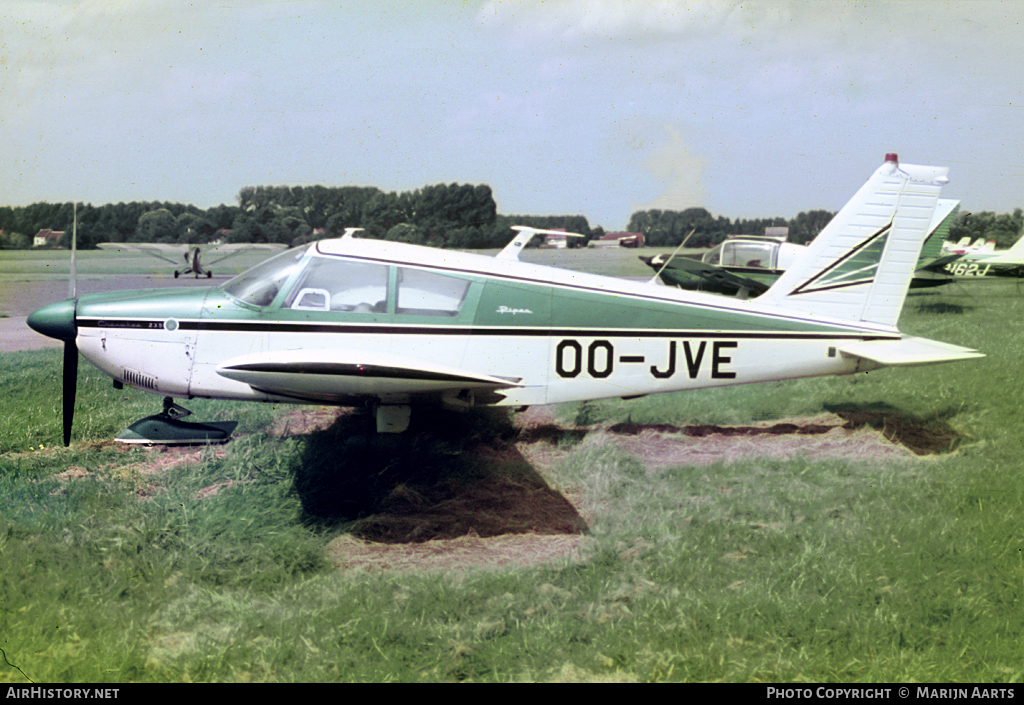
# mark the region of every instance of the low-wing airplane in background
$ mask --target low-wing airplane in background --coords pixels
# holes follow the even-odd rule
[[[765,293],[786,269],[800,257],[807,246],[786,242],[784,237],[745,235],[735,235],[728,238],[703,254],[700,260],[687,257],[667,255],[641,256],[640,259],[654,269],[658,278],[667,285],[687,289],[747,298]],[[943,272],[945,265],[957,259],[959,255],[941,255],[941,248],[951,222],[959,211],[959,200],[939,199],[910,284],[911,288],[933,287],[954,281],[950,275]]]
[[[1005,250],[984,249],[979,251],[969,251],[965,254],[956,256],[952,261],[934,263],[927,268],[938,275],[959,279],[1024,278],[1024,234],[1011,247]]]
[[[927,364],[981,357],[975,350],[902,334],[896,325],[947,169],[901,164],[891,155],[816,239],[765,294],[755,300],[741,300],[520,262],[517,254],[536,231],[526,228],[496,257],[352,237],[320,241],[280,253],[218,287],[84,295],[40,308],[27,323],[40,333],[65,341],[64,441],[70,440],[78,352],[120,385],[128,384],[165,397],[164,426],[195,425],[175,419],[173,398],[213,398],[249,401],[370,407],[380,432],[405,431],[413,407],[524,406],[617,397],[630,398],[654,393],[824,375],[847,374],[889,366]]]
[[[213,272],[208,267],[241,253],[252,251],[276,251],[284,249],[286,245],[273,243],[243,243],[212,245],[182,245],[155,243],[108,243],[97,243],[98,248],[106,250],[142,252],[176,266],[181,263],[177,260],[183,259],[185,264],[184,268],[174,270],[174,277],[177,278],[182,275],[193,274],[198,279],[201,275],[211,279]],[[218,256],[204,268],[201,257],[204,248]]]
[[[963,237],[956,243],[949,241],[943,241],[941,251],[942,255],[953,254],[961,255],[972,254],[980,254],[991,253],[995,251],[995,240],[987,240],[982,237],[977,238],[972,245],[970,237]]]

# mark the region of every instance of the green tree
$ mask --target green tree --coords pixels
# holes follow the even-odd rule
[[[206,218],[197,213],[186,212],[176,217],[176,227],[179,233],[178,243],[200,244],[209,242],[213,237],[215,230],[214,225]]]
[[[180,235],[178,227],[178,221],[171,211],[165,208],[160,208],[147,212],[140,216],[136,230],[136,241],[151,243],[177,243]]]
[[[824,210],[814,210],[806,212],[801,212],[789,222],[789,241],[799,244],[806,244],[812,241],[831,220],[835,216],[835,212]]]
[[[424,244],[424,235],[422,230],[416,226],[408,223],[401,223],[394,226],[388,230],[384,238],[385,240],[415,244]]]

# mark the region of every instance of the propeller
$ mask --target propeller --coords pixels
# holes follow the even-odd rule
[[[77,382],[78,360],[78,352],[75,339],[65,341],[63,360],[62,414],[63,418],[63,440],[65,447],[69,446],[74,412]]]
[[[72,426],[77,385],[78,353],[76,341],[77,335],[77,322],[75,316],[77,305],[77,266],[76,262],[77,244],[77,200],[73,207],[73,230],[69,274],[69,284],[68,297],[73,300],[72,323],[75,329],[75,336],[65,340],[63,359],[62,402],[63,439],[65,447],[69,447]]]

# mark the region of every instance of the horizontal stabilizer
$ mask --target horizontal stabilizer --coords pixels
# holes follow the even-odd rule
[[[839,352],[845,356],[863,359],[883,366],[906,366],[956,361],[984,357],[982,353],[975,350],[928,339],[908,336],[897,340],[879,340],[852,342],[839,347]]]
[[[639,259],[656,271],[656,279],[671,286],[678,286],[684,289],[705,289],[716,292],[729,293],[744,292],[744,296],[758,296],[768,290],[769,285],[759,280],[729,271],[718,266],[705,263],[701,261],[685,257],[669,257],[665,255],[657,255],[649,257],[640,256]]]

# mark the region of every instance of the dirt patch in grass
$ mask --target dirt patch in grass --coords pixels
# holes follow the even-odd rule
[[[330,559],[340,570],[373,573],[403,571],[459,573],[482,568],[496,569],[529,567],[545,563],[578,558],[586,537],[580,534],[568,535],[510,534],[484,538],[473,532],[453,539],[437,539],[419,543],[401,544],[387,544],[375,543],[347,535],[336,538],[327,548]]]
[[[539,406],[512,416],[438,415],[402,436],[376,436],[367,432],[367,417],[346,409],[301,407],[282,415],[269,430],[273,435],[306,436],[305,451],[296,461],[296,487],[310,522],[336,527],[343,532],[326,547],[331,560],[343,570],[464,570],[470,567],[524,566],[579,557],[593,515],[580,494],[553,488],[548,482],[558,462],[579,443],[615,444],[652,471],[674,466],[699,466],[758,458],[853,459],[867,461],[905,460],[952,449],[959,437],[940,419],[920,420],[892,410],[839,409],[813,418],[795,418],[744,426],[637,424],[632,422],[581,428],[559,424],[551,408]],[[209,452],[223,457],[224,448],[166,448],[152,455],[142,474],[160,474],[181,463],[200,463]],[[230,485],[221,481],[199,491],[197,499],[207,499]],[[67,480],[76,478],[71,468]]]
[[[328,428],[337,421],[340,416],[350,414],[354,411],[350,408],[328,407],[298,407],[277,417],[268,430],[269,435],[284,436],[305,435]]]
[[[529,482],[514,476],[484,476],[470,482],[416,489],[408,485],[398,486],[376,511],[354,523],[352,532],[333,541],[327,548],[333,561],[345,570],[462,570],[472,567],[522,566],[578,557],[585,542],[586,525],[593,518],[581,497],[560,494],[544,483],[554,465],[579,442],[617,444],[651,470],[680,465],[697,467],[756,458],[788,459],[796,457],[868,461],[913,460],[916,456],[949,451],[959,436],[945,424],[917,419],[891,411],[842,410],[810,418],[795,418],[748,426],[672,425],[627,423],[579,429],[558,424],[551,408],[537,407],[515,416],[515,438],[496,440],[494,448],[480,442],[461,450],[474,463],[488,463],[499,455],[514,466],[522,465],[533,478]]]
[[[940,416],[924,419],[892,410],[838,408],[823,415],[779,420],[749,426],[645,424],[627,422],[590,428],[568,428],[558,425],[549,409],[540,407],[522,415],[520,440],[529,443],[544,441],[555,443],[576,442],[595,432],[605,433],[609,440],[636,454],[640,460],[651,465],[684,464],[704,465],[720,461],[728,462],[751,457],[782,458],[800,456],[811,458],[881,460],[948,453],[956,448],[963,437]]]

